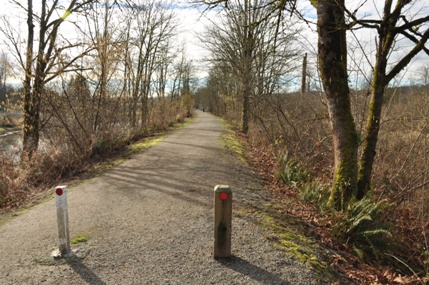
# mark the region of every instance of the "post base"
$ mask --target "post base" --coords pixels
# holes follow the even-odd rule
[[[57,250],[55,250],[51,253],[51,257],[53,257],[55,259],[66,258],[74,256],[74,255],[73,251],[70,251],[66,253],[62,253],[58,248]]]

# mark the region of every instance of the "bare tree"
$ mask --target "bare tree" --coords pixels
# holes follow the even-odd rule
[[[196,100],[198,105],[202,108],[207,109],[217,115],[225,115],[229,116],[235,114],[237,109],[238,94],[241,87],[231,66],[228,62],[219,62],[210,68],[206,86],[206,88],[201,89],[197,92],[197,96]]]
[[[161,77],[165,83],[165,68],[166,62],[160,63],[159,61],[161,53],[165,57],[168,53],[167,48],[169,47],[168,43],[174,33],[176,27],[175,14],[164,7],[164,3],[155,1],[140,1],[135,3],[130,9],[135,17],[134,30],[131,34],[130,64],[131,64],[130,74],[131,78],[131,92],[132,96],[131,123],[133,127],[137,126],[137,106],[140,100],[141,115],[140,120],[142,129],[146,128],[146,124],[149,116],[148,101],[152,91],[153,83],[157,69],[161,68],[163,73]]]
[[[262,18],[262,11],[256,5],[258,1],[245,0],[247,1],[229,1],[226,10],[225,8],[226,16],[222,27],[214,25],[207,32],[204,38],[207,47],[211,50],[213,57],[213,61],[226,61],[230,63],[241,83],[241,89],[240,93],[242,106],[241,117],[241,131],[246,134],[248,130],[250,107],[250,99],[253,88],[253,75],[252,71],[254,62],[256,46],[256,39],[259,28],[259,24]]]
[[[14,28],[10,22],[5,26],[0,29],[8,39],[15,53],[19,63],[25,72],[23,81],[24,89],[24,97],[23,154],[24,159],[31,159],[33,153],[37,150],[39,142],[40,122],[40,104],[45,85],[62,73],[67,71],[72,68],[73,64],[80,56],[74,57],[65,62],[60,59],[63,53],[69,49],[75,47],[75,44],[65,41],[64,45],[58,46],[59,29],[61,25],[68,17],[71,13],[75,13],[93,1],[91,0],[82,1],[72,0],[65,9],[58,0],[51,2],[46,0],[42,0],[40,4],[40,13],[35,13],[32,0],[27,0],[26,6],[19,1],[11,0],[11,2],[26,13],[27,23],[27,31],[25,55],[20,50],[20,43],[18,39],[19,35],[14,34]],[[59,11],[63,11],[61,15],[58,15]],[[37,30],[38,36],[34,37]]]
[[[271,18],[271,10],[266,8],[270,6],[271,1],[251,0],[244,1],[225,1],[225,16],[220,24],[213,23],[206,33],[200,37],[212,54],[212,62],[226,62],[231,67],[230,71],[234,73],[241,85],[240,94],[242,108],[241,113],[241,131],[247,134],[250,114],[256,115],[254,111],[264,94],[272,94],[273,90],[279,87],[280,82],[285,73],[285,67],[288,66],[287,62],[291,57],[290,51],[291,33],[287,34],[287,28],[281,29],[279,23],[281,18]],[[216,5],[221,3],[209,2],[205,3]]]
[[[373,79],[371,87],[371,96],[370,107],[367,120],[366,135],[363,140],[363,148],[359,166],[357,199],[362,199],[366,193],[370,190],[372,171],[376,153],[376,149],[380,127],[382,106],[385,92],[388,85],[411,61],[416,55],[422,51],[429,55],[429,49],[426,44],[429,38],[429,16],[425,14],[421,15],[410,13],[410,6],[418,1],[404,0],[396,1],[395,6],[392,0],[385,0],[381,19],[358,19],[355,12],[346,11],[351,20],[348,27],[353,28],[356,26],[369,29],[375,29],[378,33],[376,54],[375,55],[375,64],[373,67]],[[395,49],[397,44],[400,39],[407,39],[412,45],[397,62],[393,62],[390,56]]]
[[[423,85],[425,86],[429,84],[429,65],[425,65],[420,68],[420,74],[421,80]]]
[[[0,110],[5,109],[5,105],[7,104],[7,80],[10,75],[12,67],[9,59],[7,54],[3,50],[0,54]]]

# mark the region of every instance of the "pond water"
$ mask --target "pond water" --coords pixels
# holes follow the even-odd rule
[[[12,156],[14,163],[18,163],[20,159],[20,150],[22,149],[21,132],[19,131],[12,131],[10,132],[4,133],[0,135],[0,153],[8,156]]]

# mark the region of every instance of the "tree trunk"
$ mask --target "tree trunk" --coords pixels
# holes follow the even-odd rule
[[[24,116],[23,139],[23,148],[24,160],[31,160],[33,153],[37,151],[40,135],[39,133],[40,111],[41,98],[44,86],[46,63],[44,56],[44,49],[46,45],[45,40],[45,34],[47,29],[46,12],[46,8],[45,1],[42,1],[42,10],[40,22],[39,41],[35,73],[34,76],[34,85],[31,89],[31,77],[25,79],[26,89],[24,104]],[[29,41],[33,41],[34,35],[34,26],[32,22],[32,15],[28,15]],[[27,58],[27,71],[31,74],[32,64],[32,58]],[[29,10],[32,5],[31,0],[28,1]],[[33,54],[32,51],[27,50],[28,53]]]
[[[367,122],[367,134],[364,140],[362,153],[359,166],[357,199],[362,199],[371,187],[371,180],[373,165],[376,154],[376,148],[380,126],[381,114],[386,83],[385,76],[382,72],[376,72],[380,68],[376,65],[372,87],[372,95]]]
[[[333,133],[334,159],[334,175],[332,188],[329,202],[336,210],[344,210],[356,191],[357,185],[357,157],[358,141],[353,117],[351,113],[348,82],[347,63],[346,33],[344,15],[344,0],[320,0],[317,5],[318,23],[318,50],[319,67],[328,102],[329,111]]]
[[[31,159],[32,154],[37,148],[38,138],[38,133],[36,138],[35,136],[33,126],[35,125],[34,121],[34,117],[33,113],[34,111],[32,99],[32,88],[31,84],[32,76],[32,66],[33,48],[34,34],[33,13],[33,9],[32,0],[28,0],[28,16],[27,20],[28,30],[28,37],[27,48],[25,73],[24,84],[24,98],[23,107],[24,111],[23,138],[23,159]]]
[[[301,95],[304,95],[306,91],[306,86],[307,68],[307,54],[306,52],[303,59],[302,68],[302,72],[301,89]]]
[[[359,166],[357,199],[362,199],[371,187],[371,179],[374,160],[375,160],[378,137],[380,126],[381,114],[385,89],[389,81],[388,77],[386,75],[388,57],[395,38],[394,32],[395,26],[399,16],[399,12],[392,17],[390,13],[390,5],[386,5],[384,11],[384,23],[381,24],[378,33],[378,46],[376,56],[376,61],[373,74],[373,80],[372,85],[371,98],[367,120],[366,135],[363,141],[363,148]]]
[[[250,85],[249,75],[247,74],[246,74],[244,79],[243,94],[242,109],[241,128],[241,132],[245,134],[247,134],[249,126],[249,120],[250,94],[251,90]]]
[[[249,126],[250,101],[250,95],[252,91],[252,53],[254,46],[252,33],[251,28],[246,26],[244,30],[246,35],[244,46],[243,57],[243,84],[242,88],[243,92],[242,105],[241,131],[242,133],[247,134]]]

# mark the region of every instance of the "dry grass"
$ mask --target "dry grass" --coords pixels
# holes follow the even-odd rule
[[[129,128],[126,117],[116,117],[114,123],[106,124],[110,127],[96,132],[91,132],[75,119],[73,115],[66,108],[60,109],[62,116],[61,120],[55,116],[51,116],[49,121],[45,123],[42,133],[42,137],[38,152],[33,157],[31,163],[25,164],[19,161],[21,147],[14,147],[10,151],[0,154],[0,209],[6,210],[19,207],[28,202],[34,196],[48,188],[53,187],[57,184],[77,177],[92,169],[99,163],[112,156],[118,156],[127,151],[127,146],[143,138],[164,132],[177,122],[182,120],[187,113],[180,110],[180,102],[172,102],[168,99],[161,99],[150,103],[150,115],[145,129],[137,128]]]
[[[395,226],[392,230],[394,239],[400,242],[402,246],[394,250],[390,260],[396,260],[403,273],[407,272],[418,285],[429,277],[429,133],[429,89],[417,87],[387,90],[378,144],[376,160],[373,171],[374,201],[380,201],[384,199],[394,204],[384,216]],[[277,159],[286,152],[300,162],[312,176],[314,180],[327,184],[331,183],[332,173],[332,140],[327,108],[322,97],[315,93],[303,96],[296,94],[277,96],[270,98],[260,98],[255,112],[247,139],[254,150],[254,155],[259,157],[256,162],[256,167],[265,171],[271,168],[271,173],[266,174],[267,179],[275,177]],[[352,94],[352,105],[356,126],[362,139],[365,135],[366,118],[369,101],[368,91]],[[299,195],[275,185],[271,185],[290,199]],[[319,205],[307,207],[298,202],[297,209],[317,208]],[[326,223],[331,223],[316,214],[307,214]],[[228,117],[237,119],[237,115],[229,114]],[[267,155],[270,151],[274,156]],[[235,111],[239,113],[239,108]]]

